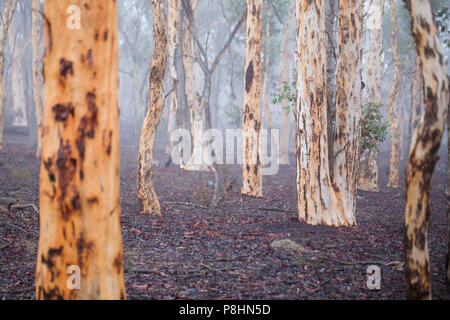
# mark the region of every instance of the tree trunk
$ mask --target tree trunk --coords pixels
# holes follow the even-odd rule
[[[339,189],[339,195],[342,199],[344,212],[349,225],[355,224],[355,207],[358,169],[360,150],[360,134],[361,100],[362,36],[363,31],[362,24],[363,0],[339,0],[339,11],[338,28],[339,32],[338,41],[337,73],[336,84],[336,120],[334,138],[334,147],[333,179],[334,187]]]
[[[11,22],[14,15],[15,10],[17,6],[17,0],[6,0],[4,4],[2,16],[0,22],[0,150],[2,150],[3,144],[3,134],[4,118],[4,114],[6,107],[6,98],[5,85],[3,77],[4,70],[5,56],[5,45],[6,39]]]
[[[181,4],[180,0],[169,0],[168,5],[168,52],[170,76],[170,82],[173,90],[171,94],[168,116],[167,134],[168,140],[166,147],[166,153],[170,156],[172,151],[173,145],[171,138],[171,135],[175,130],[177,126],[176,121],[176,115],[178,107],[177,89],[178,83],[178,79],[176,67],[176,61],[175,57],[179,43],[180,16]]]
[[[79,31],[66,28],[67,7],[72,4],[72,0],[47,0],[45,4],[46,30],[44,38],[47,48],[44,60],[45,90],[45,107],[40,185],[40,234],[36,276],[36,298],[41,299],[124,299],[125,295],[121,230],[120,223],[118,98],[118,75],[117,14],[116,1],[90,1],[88,6],[80,7],[85,27]],[[80,275],[79,290],[74,290],[68,284],[77,285],[71,281]],[[80,272],[72,274],[78,267]]]
[[[269,76],[270,54],[269,50],[270,36],[270,21],[271,7],[269,6],[267,17],[266,27],[265,34],[266,44],[264,47],[264,74],[262,88],[262,101],[263,121],[261,121],[261,124],[264,128],[264,122],[269,134],[272,127],[272,121],[270,109],[270,105],[268,91]]]
[[[407,0],[405,2],[411,14],[413,36],[416,44],[417,52],[420,57],[425,90],[424,101],[424,115],[421,119],[418,127],[413,136],[409,156],[409,161],[407,175],[407,200],[405,214],[405,262],[407,297],[411,299],[431,299],[431,290],[428,247],[428,231],[430,210],[429,201],[432,174],[438,158],[438,152],[445,125],[449,103],[449,85],[444,63],[442,46],[434,22],[432,9],[429,1]]]
[[[190,30],[190,24],[187,18],[185,20],[185,25],[183,47],[183,58],[186,81],[186,91],[187,101],[190,112],[190,119],[192,139],[192,154],[187,164],[183,166],[183,169],[195,171],[206,171],[209,167],[205,162],[203,158],[203,136],[204,132],[203,117],[203,107],[199,101],[196,81],[194,69],[195,55],[195,50],[193,37]],[[193,0],[192,7],[195,15],[196,7],[197,9],[198,0]]]
[[[272,120],[270,106],[271,102],[270,101],[268,88],[270,72],[270,52],[269,48],[270,38],[270,17],[272,8],[273,7],[269,6],[265,33],[266,42],[267,44],[264,49],[264,73],[262,91],[262,106],[263,116],[264,120],[265,120],[268,138],[272,140],[265,140],[273,144],[273,148],[271,148],[271,153],[273,154],[279,150],[278,140],[272,132]],[[279,151],[277,157],[276,155],[276,160],[279,164]],[[266,146],[260,146],[262,148],[266,148]],[[260,122],[263,126],[264,121]]]
[[[262,196],[262,188],[261,165],[259,152],[260,114],[261,71],[262,25],[262,12],[263,0],[247,0],[246,50],[245,59],[245,72],[244,87],[243,110],[243,131],[244,157],[242,175],[242,184],[241,193],[246,195],[258,197]]]
[[[413,133],[417,129],[420,119],[421,115],[423,112],[423,84],[422,71],[420,58],[415,52],[415,64],[413,81],[412,85],[411,102],[411,112],[409,128],[409,132],[410,140],[408,145],[410,146]]]
[[[328,159],[327,130],[327,102],[326,75],[325,18],[324,0],[319,0],[311,3],[307,0],[297,1],[296,11],[298,24],[297,43],[298,71],[297,90],[298,94],[297,107],[297,188],[298,218],[310,224],[345,225],[352,224],[352,221],[346,221],[341,202],[331,183]]]
[[[299,29],[297,41],[298,70],[297,133],[297,187],[299,219],[311,224],[324,224],[338,226],[349,226],[355,224],[354,213],[354,203],[356,188],[356,164],[358,160],[360,103],[358,91],[360,84],[360,52],[362,31],[361,24],[361,1],[351,0],[339,1],[339,26],[341,31],[339,37],[339,56],[337,62],[338,71],[337,82],[337,131],[334,146],[342,148],[340,152],[335,152],[335,181],[331,181],[328,152],[326,69],[325,70],[326,58],[325,35],[325,10],[323,0],[316,1],[313,5],[308,0],[298,1],[297,14]]]
[[[337,52],[336,48],[337,42],[337,24],[335,23],[335,19],[338,9],[336,0],[330,0],[325,2],[325,10],[326,18],[325,19],[327,63],[326,85],[327,89],[327,115],[328,145],[329,167],[332,168],[334,161],[333,147],[334,141],[335,108],[336,82],[336,74]]]
[[[399,126],[397,101],[399,84],[400,64],[400,59],[398,51],[397,28],[397,22],[395,0],[389,0],[391,20],[392,42],[394,61],[394,76],[391,89],[386,106],[390,128],[390,163],[389,180],[387,186],[393,188],[399,188],[399,175]]]
[[[166,48],[167,44],[166,25],[164,10],[164,1],[152,0],[153,14],[153,30],[154,46],[149,83],[150,83],[150,103],[142,128],[139,147],[139,166],[138,189],[139,211],[143,213],[157,215],[161,215],[161,208],[154,189],[153,182],[153,175],[154,171],[153,162],[153,148],[157,127],[160,121],[164,105],[164,73],[166,66]]]
[[[447,283],[447,292],[450,292],[450,113],[449,108],[450,110],[450,104],[447,110],[447,136],[448,142],[447,140],[448,148],[448,164],[447,173],[448,177],[446,194],[447,202],[447,242],[448,240],[447,247],[446,263]],[[450,78],[448,81],[450,82]],[[449,89],[450,92],[450,86]]]
[[[290,111],[291,113],[289,102],[287,99],[283,99],[281,105],[281,124],[280,147],[280,156],[279,158],[280,164],[289,164],[289,148],[290,126]],[[291,12],[284,29],[284,33],[282,45],[282,59],[281,63],[280,86],[280,90],[282,90],[286,82],[290,86],[290,65],[289,61],[290,55],[289,49],[290,35],[289,31],[291,26],[292,21],[295,16],[294,12]]]
[[[177,47],[176,51],[175,60],[175,68],[177,72],[177,76],[178,78],[176,90],[177,92],[177,103],[176,122],[178,128],[186,130],[190,132],[189,113],[189,109],[187,101],[186,90],[185,72],[184,67],[183,60],[184,52],[183,54],[184,46],[184,12],[182,9],[180,12],[180,23],[178,39],[180,43]],[[180,163],[180,167],[182,167],[184,163]],[[190,141],[192,141],[192,135],[191,137]]]
[[[385,0],[373,0],[370,4],[366,20],[367,36],[367,50],[365,66],[364,82],[366,86],[363,92],[363,105],[367,105],[371,103],[381,103],[382,54],[383,34],[383,22],[384,6]],[[378,153],[374,151],[364,150],[361,154],[358,185],[358,188],[364,191],[378,192],[378,170],[377,163]]]
[[[36,156],[40,158],[42,147],[42,136],[43,114],[43,104],[41,92],[42,85],[41,58],[40,42],[41,28],[41,21],[40,0],[32,0],[32,31],[33,53],[33,69],[32,73],[33,83],[33,99],[36,112],[37,136],[37,145]]]
[[[16,35],[15,22],[13,21],[9,29],[8,34],[8,41],[11,53],[11,84],[12,98],[14,114],[12,126],[18,126],[27,127],[27,117],[25,97],[23,77],[22,61],[21,60],[25,51],[27,44],[23,42],[22,46],[19,46]]]

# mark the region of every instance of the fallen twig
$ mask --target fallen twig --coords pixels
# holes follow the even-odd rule
[[[33,208],[33,210],[37,213],[39,213],[39,211],[36,205],[32,203],[28,203],[30,204],[24,204],[20,205],[22,204],[11,205],[11,208],[16,209],[22,209],[29,208]]]
[[[179,204],[186,205],[195,206],[206,209],[209,209],[209,207],[194,203],[184,202],[162,202],[162,204]]]
[[[12,241],[10,242],[9,242],[1,247],[0,246],[0,250],[2,250],[8,247],[13,244],[13,241]]]

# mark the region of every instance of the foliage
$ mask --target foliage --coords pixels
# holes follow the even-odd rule
[[[362,106],[361,129],[361,150],[368,150],[371,152],[379,152],[378,144],[384,141],[387,134],[387,130],[389,126],[387,122],[384,122],[381,114],[381,110],[384,105],[380,102],[371,102],[366,105]]]
[[[372,152],[379,152],[378,144],[384,141],[387,135],[388,123],[383,121],[381,111],[383,104],[379,102],[371,102],[366,105],[362,106],[361,131],[361,150],[368,150]],[[287,82],[284,82],[280,93],[274,94],[272,102],[275,104],[281,104],[284,99],[288,100],[288,105],[284,107],[287,111],[295,110],[297,98],[296,85],[295,81],[293,81],[290,86]]]
[[[296,69],[294,69],[292,75],[292,79],[293,79],[290,85],[287,81],[283,82],[283,85],[280,93],[274,93],[272,102],[274,105],[282,103],[284,99],[286,99],[288,103],[285,107],[284,105],[283,108],[288,112],[292,111],[295,112],[296,106],[297,96],[296,81],[297,77],[297,73]]]
[[[448,25],[448,21],[450,20],[450,15],[449,8],[447,7],[443,7],[441,8],[435,12],[435,21],[439,31],[441,33],[441,37],[444,44],[445,45],[450,48],[450,29]]]

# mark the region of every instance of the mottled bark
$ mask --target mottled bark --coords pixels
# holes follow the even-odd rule
[[[3,7],[3,12],[0,21],[0,150],[2,150],[3,142],[4,113],[6,108],[6,96],[4,78],[3,80],[5,57],[5,43],[9,28],[11,24],[14,13],[17,6],[17,0],[5,0]]]
[[[32,70],[33,88],[33,99],[36,113],[37,135],[37,145],[36,156],[40,158],[42,147],[42,138],[43,116],[43,104],[41,92],[42,85],[41,58],[40,42],[41,28],[41,24],[42,18],[40,8],[40,0],[32,0],[32,34],[33,56],[33,66]]]
[[[166,153],[170,156],[172,151],[173,145],[172,141],[170,137],[177,127],[176,122],[176,115],[178,107],[178,102],[177,93],[178,79],[176,67],[176,61],[175,57],[179,43],[179,37],[180,21],[181,17],[180,13],[181,9],[181,0],[168,0],[168,53],[170,77],[170,83],[173,90],[170,97],[170,101],[168,113],[167,138]]]
[[[392,44],[394,63],[394,75],[391,90],[386,104],[386,108],[388,116],[388,120],[390,125],[390,163],[389,180],[387,186],[393,188],[399,188],[399,132],[398,96],[400,69],[400,58],[398,50],[398,44],[396,8],[395,1],[393,0],[389,0],[391,21],[391,30]]]
[[[289,102],[286,98],[281,101],[281,123],[280,146],[280,153],[279,158],[280,164],[289,164],[289,148],[290,126],[290,115],[291,111],[290,109]],[[295,17],[295,11],[291,11],[291,13],[283,30],[283,38],[282,45],[281,62],[280,85],[280,89],[282,90],[286,82],[290,86],[290,80],[291,76],[290,71],[290,59],[289,44],[291,35],[289,31],[290,31],[292,22]]]
[[[371,103],[381,103],[381,87],[382,65],[383,23],[384,6],[385,0],[372,0],[369,5],[368,12],[366,18],[366,55],[364,77],[365,88],[363,90],[363,99],[362,104],[367,105]],[[374,192],[378,191],[378,169],[377,165],[378,151],[363,150],[360,157],[359,170],[358,188],[364,191],[369,191]]]
[[[352,186],[356,184],[354,162],[357,158],[357,139],[358,127],[351,127],[359,121],[358,102],[356,98],[348,99],[347,95],[358,96],[355,83],[358,78],[360,59],[360,51],[361,21],[357,22],[361,14],[359,1],[341,1],[340,6],[339,26],[342,31],[339,37],[339,47],[341,55],[338,59],[338,70],[337,87],[346,92],[337,95],[337,114],[347,112],[348,114],[339,116],[345,119],[338,123],[340,131],[336,137],[346,138],[347,144],[352,143],[347,150],[342,150],[346,158],[353,163],[345,163],[345,159],[336,157],[336,163],[343,167],[334,175],[338,178],[337,183],[331,180],[328,151],[326,67],[325,14],[324,0],[313,1],[303,0],[297,2],[297,11],[298,30],[297,41],[298,73],[297,90],[298,94],[297,107],[297,176],[298,218],[310,224],[322,224],[338,226],[349,226],[355,224],[353,203],[348,204],[354,195],[348,193],[356,191]],[[342,142],[337,139],[335,146]],[[352,184],[349,188],[346,183]]]
[[[420,63],[421,63],[420,58],[416,53],[415,58],[414,75],[412,84],[411,103],[411,111],[409,128],[409,132],[410,140],[409,145],[410,145],[413,133],[417,129],[420,119],[421,115],[423,112],[423,84],[422,71]]]
[[[164,103],[164,74],[166,66],[166,48],[167,44],[166,23],[164,11],[164,1],[152,0],[153,16],[153,30],[154,48],[151,67],[149,83],[150,87],[150,100],[147,112],[141,131],[139,150],[139,165],[138,188],[138,195],[139,209],[141,213],[156,215],[161,215],[161,208],[154,189],[153,180],[154,167],[153,162],[153,149],[157,128],[163,111]]]
[[[262,26],[262,12],[263,0],[247,0],[246,51],[245,57],[244,80],[243,119],[243,153],[244,157],[242,173],[242,184],[241,193],[246,195],[258,197],[262,196],[262,186],[261,165],[259,152],[260,114],[261,70]]]
[[[338,46],[336,92],[336,120],[334,138],[334,149],[333,178],[334,187],[339,189],[340,197],[342,197],[344,213],[349,224],[355,224],[355,207],[357,183],[357,178],[360,150],[361,91],[361,75],[362,61],[361,57],[362,41],[362,10],[364,0],[339,0],[338,34]]]
[[[335,113],[336,76],[337,50],[336,51],[337,41],[337,25],[335,22],[338,10],[336,0],[329,0],[325,2],[325,8],[326,18],[325,23],[327,62],[327,73],[326,77],[327,97],[327,125],[329,161],[329,167],[333,166],[334,159],[333,152],[334,135]]]
[[[406,283],[407,295],[408,299],[431,299],[431,289],[428,246],[428,236],[429,216],[431,212],[429,200],[431,185],[431,180],[435,165],[438,159],[438,152],[445,125],[449,103],[449,84],[445,69],[442,47],[434,21],[432,9],[429,1],[419,0],[406,0],[405,2],[411,14],[412,33],[416,44],[417,52],[421,61],[422,74],[424,82],[424,114],[412,137],[407,174],[406,189],[407,200],[405,214],[405,237],[404,242]]]
[[[45,5],[46,29],[44,41],[47,47],[44,59],[45,91],[45,105],[42,158],[40,184],[40,234],[36,276],[36,298],[41,299],[125,299],[122,243],[120,221],[119,174],[118,83],[118,73],[117,14],[116,1],[92,1],[80,7],[85,27],[79,31],[66,28],[67,7],[73,4],[73,0],[46,0]],[[68,284],[73,284],[70,277],[77,277],[72,267],[80,269],[80,289],[72,289]]]

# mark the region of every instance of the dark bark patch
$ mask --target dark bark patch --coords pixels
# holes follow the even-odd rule
[[[95,91],[89,91],[86,96],[86,102],[88,106],[88,110],[85,115],[81,118],[79,126],[77,135],[76,144],[79,154],[82,160],[84,160],[85,154],[85,138],[94,138],[95,134],[95,129],[98,124],[97,119],[98,109],[96,105],[96,96]]]
[[[250,62],[246,70],[245,79],[245,89],[247,93],[249,92],[253,81],[254,75],[253,65],[253,61],[250,61]]]
[[[73,62],[65,59],[66,58],[61,58],[59,63],[60,67],[60,75],[65,78],[68,74],[72,75],[74,74],[73,67]]]
[[[88,65],[91,66],[93,65],[93,60],[92,49],[89,49],[87,53],[87,57]]]
[[[65,122],[69,116],[70,115],[74,116],[74,108],[73,106],[70,102],[66,104],[57,104],[52,107],[52,110],[55,115],[55,120],[59,122]]]

